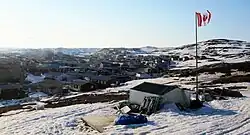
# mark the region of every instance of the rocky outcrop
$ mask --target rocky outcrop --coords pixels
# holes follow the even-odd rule
[[[243,97],[243,95],[238,91],[228,89],[224,88],[215,88],[213,89],[207,88],[200,91],[204,91],[205,93],[209,93],[210,96],[214,99],[226,99],[223,97]],[[222,97],[224,98],[221,98]]]
[[[230,76],[222,77],[218,79],[212,81],[212,83],[216,84],[217,83],[231,83],[246,82],[250,82],[250,74],[246,74],[248,75],[244,75]]]
[[[182,77],[195,76],[197,71],[200,75],[200,73],[204,73],[207,72],[212,74],[217,72],[224,73],[230,73],[232,69],[237,69],[235,70],[241,71],[250,72],[250,61],[245,61],[247,62],[231,63],[218,63],[209,65],[205,65],[200,67],[197,68],[199,69],[187,69],[173,70],[168,72],[174,74],[179,74],[179,77]]]

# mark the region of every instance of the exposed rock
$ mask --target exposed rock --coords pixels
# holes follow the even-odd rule
[[[247,89],[247,86],[233,86],[229,87],[226,87],[231,90],[234,89]]]
[[[242,71],[249,72],[250,70],[250,61],[245,61],[247,62],[231,63],[218,63],[209,65],[205,65],[200,67],[197,68],[199,69],[184,69],[174,70],[168,71],[171,73],[180,74],[179,77],[183,77],[194,76],[196,75],[196,72],[201,73],[207,72],[211,74],[218,72],[223,73],[227,73],[225,74],[230,75],[231,70],[234,69],[239,70],[237,71]]]
[[[215,97],[224,97],[222,96],[227,97],[243,97],[243,95],[238,91],[234,91],[223,88],[224,89],[218,88],[214,88],[216,89],[206,89],[204,90],[205,92],[210,94],[214,99],[218,99]]]
[[[250,74],[246,74],[248,75],[242,75],[232,76],[222,77],[218,79],[212,81],[212,83],[230,83],[245,82],[250,82]]]

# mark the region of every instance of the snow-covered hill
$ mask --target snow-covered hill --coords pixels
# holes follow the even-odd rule
[[[250,106],[249,108],[250,100],[250,91],[242,91],[245,97],[241,98],[231,98],[228,100],[216,100],[206,103],[204,107],[196,111],[180,112],[174,104],[167,104],[158,112],[149,116],[148,118],[149,122],[147,124],[131,125],[126,126],[116,125],[117,126],[112,125],[105,127],[105,130],[103,134],[147,134],[157,135],[168,134],[183,134],[187,135],[202,134],[250,134]],[[28,134],[35,135],[46,135],[44,134],[60,135],[101,134],[96,131],[86,127],[81,120],[81,117],[89,115],[105,116],[112,115],[116,115],[116,110],[113,108],[117,103],[95,103],[93,104],[83,104],[57,108],[49,108],[44,110],[40,110],[28,112],[24,112],[18,113],[23,110],[9,112],[3,115],[10,115],[0,117],[0,127],[1,135],[13,134],[18,135]]]
[[[54,50],[57,52],[61,52],[68,55],[81,56],[90,55],[95,53],[96,52],[100,50],[100,48],[55,48]]]
[[[203,41],[198,43],[198,48],[199,66],[212,64],[214,63],[218,63],[225,62],[230,63],[246,61],[250,60],[250,43],[249,43],[245,41],[232,40],[224,39],[213,39],[211,40]],[[189,45],[185,45],[180,47],[163,49],[158,49],[151,53],[151,55],[159,55],[163,54],[175,57],[176,64],[176,68],[194,68],[195,66],[195,55],[196,51],[195,48],[195,44],[191,44]]]
[[[164,48],[158,48],[150,46],[146,46],[141,48],[106,48],[102,49],[94,48],[59,48],[55,49],[55,51],[70,55],[81,56],[93,54],[96,54],[100,56],[108,54],[116,55],[114,54],[137,55],[168,55],[174,57],[176,64],[176,68],[191,68],[195,67],[195,44],[190,44],[188,45],[184,45],[180,47]],[[245,41],[234,40],[222,39],[210,39],[212,40],[203,41],[198,43],[198,50],[199,62],[199,66],[213,64],[213,63],[228,62],[228,63],[245,61],[250,59],[250,43]]]

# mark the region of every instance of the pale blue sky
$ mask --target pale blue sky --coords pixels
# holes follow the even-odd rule
[[[0,0],[0,47],[27,47],[29,48],[54,47],[138,47],[150,45],[161,47],[177,46],[195,42],[194,29],[194,12],[198,11],[202,12],[208,9],[212,12],[212,16],[211,23],[205,27],[199,29],[199,41],[214,38],[227,38],[247,40],[250,41],[250,0]]]

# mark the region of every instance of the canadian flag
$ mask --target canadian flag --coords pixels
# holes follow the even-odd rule
[[[211,18],[211,12],[207,10],[206,13],[200,14],[202,13],[196,12],[196,16],[197,20],[196,19],[198,27],[205,26],[210,22]]]

